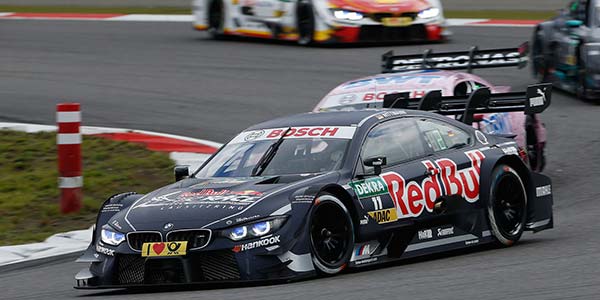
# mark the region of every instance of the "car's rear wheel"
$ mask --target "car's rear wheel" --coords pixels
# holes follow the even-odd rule
[[[524,225],[526,220],[527,204],[527,194],[522,180],[517,172],[511,167],[507,165],[498,165],[492,173],[492,181],[488,206],[488,216],[491,230],[499,245],[510,246],[516,243],[520,238],[524,230]]]
[[[312,5],[310,1],[304,0],[299,0],[296,13],[298,36],[299,34],[298,44],[303,45],[308,45],[313,43],[314,39],[315,27],[315,16]]]
[[[208,31],[212,38],[217,39],[221,38],[224,34],[225,14],[225,8],[224,4],[222,0],[213,0],[210,4],[208,14]]]
[[[340,200],[331,194],[323,194],[318,196],[314,206],[311,212],[309,224],[310,232],[310,240],[313,264],[319,273],[331,275],[341,272],[346,266],[351,256],[354,243],[354,232],[352,219],[348,210]]]
[[[532,57],[532,66],[534,75],[536,79],[540,82],[549,82],[549,72],[548,63],[544,54],[542,40],[539,30],[535,32],[533,42],[531,55]]]

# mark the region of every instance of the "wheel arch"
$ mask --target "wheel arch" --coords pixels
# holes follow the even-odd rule
[[[331,194],[339,199],[343,203],[350,214],[353,222],[353,226],[355,230],[355,236],[358,231],[359,218],[358,213],[356,206],[352,197],[342,186],[335,184],[329,184],[331,185],[324,186],[319,193],[319,194],[323,193],[327,193]]]
[[[510,166],[518,173],[519,176],[523,181],[529,199],[532,189],[532,182],[529,169],[519,157],[515,155],[503,155],[505,156],[500,156],[495,159],[486,159],[481,167],[481,174],[480,197],[483,207],[487,207],[489,199],[489,193],[487,192],[491,187],[492,181],[491,174],[496,167],[503,164]],[[528,207],[530,202],[528,201]]]

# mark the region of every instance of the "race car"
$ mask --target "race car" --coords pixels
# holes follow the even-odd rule
[[[497,94],[492,96],[483,89],[476,92],[477,97],[454,98],[440,97],[431,101],[437,113],[406,109],[385,109],[307,113],[272,120],[250,127],[236,136],[191,175],[186,167],[176,168],[176,182],[144,195],[129,193],[112,196],[101,206],[90,246],[78,261],[91,264],[75,276],[77,288],[109,288],[151,285],[282,280],[292,280],[323,274],[334,275],[347,269],[489,243],[510,246],[518,242],[525,230],[537,231],[553,228],[551,179],[543,175],[529,170],[517,145],[512,139],[483,133],[468,125],[441,115],[463,113],[467,121],[473,113],[523,110],[529,114],[542,112],[550,103],[550,86],[536,86],[527,94]],[[547,96],[540,98],[533,91],[541,88]]]
[[[472,47],[469,51],[447,52],[434,52],[427,49],[423,54],[405,55],[395,55],[391,51],[382,55],[382,73],[375,75],[353,80],[343,83],[331,91],[314,107],[312,111],[360,109],[367,107],[381,107],[385,96],[391,93],[408,93],[407,97],[417,98],[425,96],[428,92],[440,90],[443,96],[465,96],[480,88],[489,88],[492,93],[499,93],[511,91],[509,86],[496,86],[476,75],[472,74],[472,70],[483,68],[517,67],[522,68],[527,65],[528,44],[524,43],[517,48],[511,48],[480,50],[476,47]],[[544,149],[546,142],[546,130],[538,116],[534,115],[527,116],[521,112],[481,114],[476,119],[476,126],[481,130],[487,133],[506,134],[516,134],[516,140],[520,146],[527,149],[530,156],[530,162],[533,169],[537,171],[542,171],[545,165]],[[464,69],[468,72],[457,71]]]
[[[577,0],[570,2],[568,8],[562,11],[557,17],[536,26],[533,37],[533,42],[531,55],[534,75],[541,82],[549,82],[566,91],[576,94],[578,98],[600,100],[600,0]]]
[[[293,1],[275,0],[193,0],[194,29],[207,30],[215,38],[227,35],[233,35],[296,41],[301,44],[340,42],[344,43],[361,42],[388,42],[441,41],[451,34],[446,29],[446,24],[440,0],[360,0],[356,1],[336,0],[297,0]]]

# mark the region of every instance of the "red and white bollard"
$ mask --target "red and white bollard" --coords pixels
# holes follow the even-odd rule
[[[82,169],[81,142],[82,140],[80,130],[81,116],[79,103],[63,103],[57,105],[57,122],[58,126],[57,137],[59,177],[59,187],[61,191],[60,209],[63,214],[80,211],[82,203],[82,188],[83,184]]]

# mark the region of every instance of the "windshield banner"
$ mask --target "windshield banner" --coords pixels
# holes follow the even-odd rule
[[[285,134],[286,138],[322,138],[345,139],[352,139],[356,129],[356,127],[345,126],[341,127],[337,126],[315,126],[311,127],[293,127]],[[232,140],[230,144],[242,143],[265,140],[276,140],[280,138],[288,128],[283,128],[263,129],[259,130],[247,131],[241,133]]]

